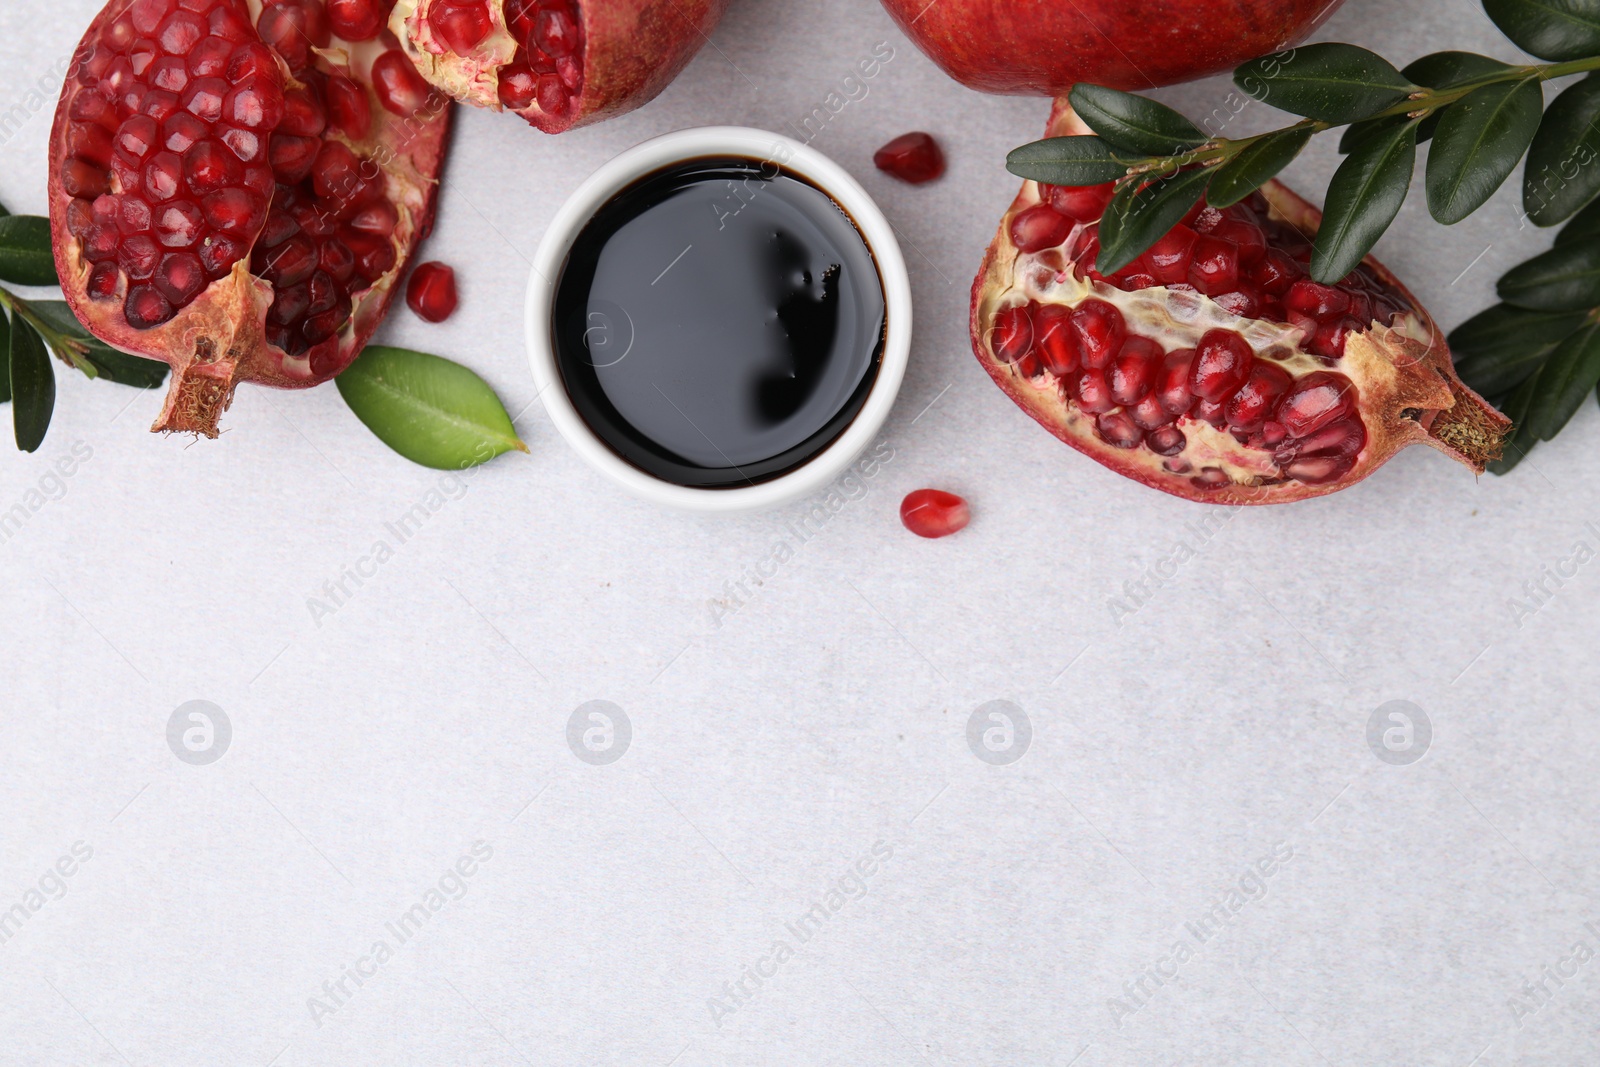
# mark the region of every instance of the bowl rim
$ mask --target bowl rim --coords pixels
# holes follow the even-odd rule
[[[633,146],[601,165],[562,203],[540,241],[530,274],[525,306],[526,344],[539,397],[558,432],[586,463],[613,483],[645,500],[694,511],[725,513],[777,506],[823,489],[856,460],[878,436],[896,400],[908,363],[912,329],[912,304],[908,274],[894,230],[870,195],[844,168],[809,145],[782,134],[749,127],[708,125],[671,132]],[[565,389],[556,362],[551,326],[555,287],[573,241],[606,201],[637,179],[674,163],[715,155],[741,156],[773,162],[813,182],[847,212],[863,235],[876,262],[884,293],[887,324],[879,372],[859,413],[836,439],[797,469],[758,484],[729,488],[691,488],[662,480],[630,464],[598,437],[577,411]]]

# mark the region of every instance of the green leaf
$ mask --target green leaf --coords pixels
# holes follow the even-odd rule
[[[1524,178],[1523,203],[1528,216],[1536,225],[1551,226],[1569,217],[1600,193],[1600,76],[1592,75],[1564,90],[1548,107],[1530,148]]]
[[[59,285],[54,262],[49,219],[37,216],[0,216],[0,280],[20,285],[43,286]]]
[[[1115,149],[1151,156],[1175,155],[1206,142],[1208,137],[1177,111],[1149,98],[1093,84],[1079,82],[1070,90],[1069,100],[1080,119]]]
[[[85,344],[85,359],[99,376],[119,384],[148,389],[157,388],[165,382],[169,372],[168,364],[128,354],[112,348],[89,333],[81,324],[64,301],[29,301],[29,306],[49,325],[68,337]]]
[[[10,320],[4,311],[0,309],[0,403],[10,402],[11,398],[10,373],[10,347],[11,341]]]
[[[1521,81],[1496,83],[1478,88],[1444,110],[1429,152],[1425,181],[1429,210],[1436,221],[1449,225],[1460,221],[1487,201],[1513,171],[1539,129],[1543,106],[1542,86],[1537,77]]]
[[[1080,186],[1101,184],[1121,177],[1127,172],[1128,162],[1118,158],[1107,143],[1097,136],[1084,135],[1048,138],[1018,147],[1007,155],[1007,170],[1020,177],[1054,185]]]
[[[1340,165],[1329,184],[1322,223],[1315,238],[1311,266],[1311,277],[1324,284],[1335,284],[1358,265],[1394,219],[1408,193],[1415,162],[1416,120],[1412,120],[1399,128],[1364,140]]]
[[[1352,124],[1345,129],[1338,146],[1339,153],[1347,155],[1371,136],[1388,134],[1401,128],[1413,120],[1407,115],[1398,115],[1368,120]],[[1427,126],[1430,132],[1437,123],[1439,112],[1424,119],[1418,127],[1418,143],[1422,142],[1422,129]]]
[[[339,391],[358,418],[394,451],[420,465],[443,470],[457,470],[475,466],[513,449],[528,451],[517,437],[510,418],[489,385],[472,370],[440,357],[386,346],[369,346],[336,380]]]
[[[3,204],[0,204],[0,217],[5,217],[10,215],[10,213]]]
[[[1131,183],[1113,197],[1100,223],[1099,236],[1101,247],[1095,267],[1104,274],[1111,274],[1134,260],[1181,220],[1199,200],[1211,177],[1211,171],[1202,168],[1185,171],[1155,181],[1136,191],[1131,191]]]
[[[1557,246],[1513,268],[1500,278],[1496,288],[1500,299],[1517,306],[1534,310],[1561,311],[1585,310],[1600,305],[1600,243],[1584,241]]]
[[[1541,366],[1544,359],[1557,344],[1583,325],[1589,315],[1585,312],[1544,312],[1527,310],[1501,303],[1484,310],[1453,330],[1448,339],[1458,376],[1472,388],[1483,395],[1497,395],[1513,389]]]
[[[1573,334],[1555,348],[1537,377],[1538,385],[1526,416],[1525,433],[1529,439],[1551,440],[1574,415],[1588,393],[1600,383],[1600,323],[1593,323]]]
[[[1291,113],[1337,124],[1360,121],[1403,101],[1417,88],[1386,60],[1371,51],[1344,43],[1324,43],[1308,45],[1253,60],[1236,69],[1233,79],[1240,89],[1255,99]]]
[[[1443,51],[1422,56],[1401,70],[1402,75],[1417,85],[1435,89],[1449,89],[1463,84],[1499,74],[1512,69],[1509,65],[1486,56],[1462,51]]]
[[[53,411],[56,386],[51,360],[39,335],[26,321],[18,317],[11,322],[9,377],[12,397],[15,440],[19,449],[28,452],[37,450],[47,431]]]
[[[1558,247],[1589,239],[1600,239],[1600,200],[1591,203],[1577,214],[1559,231],[1553,243]]]
[[[1600,52],[1600,5],[1593,0],[1484,0],[1484,10],[1503,33],[1525,51],[1546,60],[1559,61],[1584,58]]]
[[[1502,457],[1487,464],[1487,470],[1497,475],[1510,473],[1538,441],[1524,431],[1527,415],[1539,387],[1539,381],[1543,371],[1542,367],[1496,405],[1513,422],[1513,427],[1504,439]]]
[[[1208,204],[1221,208],[1237,203],[1287,166],[1311,139],[1313,132],[1310,128],[1291,128],[1264,137],[1247,146],[1231,160],[1216,169],[1207,192]]]

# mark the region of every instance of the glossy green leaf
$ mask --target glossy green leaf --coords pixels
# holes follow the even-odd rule
[[[1600,305],[1600,242],[1580,241],[1557,246],[1513,268],[1500,278],[1496,288],[1500,299],[1516,306],[1536,310],[1561,311],[1586,310]]]
[[[358,418],[394,451],[420,465],[445,470],[467,469],[511,450],[527,451],[502,404],[488,384],[472,370],[440,357],[392,347],[370,346],[336,380],[339,391]]]
[[[1401,74],[1417,85],[1435,89],[1447,89],[1499,74],[1511,69],[1509,65],[1489,57],[1464,51],[1443,51],[1424,55],[1402,69]]]
[[[10,374],[10,320],[6,312],[0,309],[0,403],[10,402],[11,397]]]
[[[1167,156],[1177,154],[1206,142],[1209,138],[1180,113],[1150,98],[1097,85],[1079,82],[1070,90],[1069,100],[1079,118],[1114,149],[1146,156]]]
[[[1543,104],[1541,84],[1535,77],[1518,82],[1495,83],[1478,88],[1443,111],[1428,156],[1425,184],[1429,209],[1435,220],[1448,225],[1461,221],[1489,199],[1516,167],[1540,127]]]
[[[1310,128],[1298,129],[1291,128],[1262,138],[1245,147],[1238,155],[1215,170],[1207,192],[1208,203],[1219,208],[1227,207],[1241,200],[1278,173],[1292,161],[1310,140],[1313,132]]]
[[[1566,424],[1576,412],[1589,392],[1600,383],[1600,323],[1592,323],[1568,337],[1553,350],[1538,377],[1536,390],[1526,416],[1525,436],[1539,440],[1551,440]]]
[[[1525,51],[1546,60],[1561,61],[1588,57],[1600,52],[1600,4],[1593,0],[1484,0],[1484,10],[1503,33]]]
[[[43,286],[59,284],[55,268],[49,220],[38,216],[0,216],[0,280],[21,285]]]
[[[1513,423],[1512,428],[1504,439],[1502,457],[1487,464],[1486,470],[1497,475],[1504,475],[1513,470],[1538,441],[1524,430],[1529,409],[1539,388],[1539,380],[1543,372],[1543,366],[1527,378],[1508,396],[1499,401],[1496,405]]]
[[[42,443],[50,422],[55,401],[56,387],[51,359],[39,334],[22,318],[14,318],[11,324],[9,375],[12,399],[15,440],[19,449],[32,453]]]
[[[1099,235],[1101,247],[1095,266],[1102,274],[1111,274],[1134,260],[1182,219],[1199,200],[1212,176],[1208,169],[1192,169],[1151,183],[1134,193],[1126,187],[1110,202],[1100,224]]]
[[[1252,60],[1235,70],[1234,81],[1249,96],[1288,112],[1336,124],[1362,120],[1405,100],[1417,87],[1381,56],[1353,45],[1332,42],[1308,45]]]
[[[1600,192],[1600,76],[1592,75],[1562,91],[1547,109],[1530,148],[1524,178],[1523,205],[1529,219],[1539,226],[1552,226],[1574,214]]]
[[[2,204],[0,204],[0,218],[2,218],[10,215],[9,210]]]
[[[1414,168],[1416,150],[1415,137],[1417,123],[1413,120],[1400,128],[1365,140],[1340,164],[1329,185],[1322,223],[1315,237],[1310,272],[1314,279],[1325,284],[1335,284],[1359,264],[1395,218],[1407,195]]]
[[[1075,186],[1102,184],[1123,177],[1129,164],[1115,155],[1109,145],[1097,136],[1083,135],[1047,138],[1018,147],[1007,155],[1007,170],[1020,177],[1049,184]]]
[[[1338,152],[1347,155],[1369,137],[1386,135],[1400,129],[1414,120],[1405,115],[1398,115],[1363,121],[1346,126],[1338,145]],[[1421,130],[1426,126],[1436,125],[1436,121],[1430,125],[1430,120],[1438,119],[1438,112],[1422,121],[1418,126],[1418,144],[1422,141]]]
[[[168,364],[128,354],[112,348],[93,336],[82,326],[64,301],[29,301],[29,306],[48,324],[67,336],[84,344],[86,349],[84,357],[98,376],[119,384],[148,389],[160,387],[166,380],[169,372]]]
[[[1556,345],[1584,324],[1589,315],[1585,312],[1542,312],[1518,308],[1501,303],[1482,311],[1453,330],[1448,339],[1458,376],[1473,389],[1483,395],[1497,395],[1513,389],[1535,371]]]
[[[1557,234],[1553,243],[1557,247],[1585,240],[1600,239],[1600,199],[1591,203],[1575,215]]]

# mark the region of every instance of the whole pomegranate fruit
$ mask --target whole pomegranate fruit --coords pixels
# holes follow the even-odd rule
[[[1226,504],[1271,504],[1330,493],[1364,478],[1404,446],[1424,442],[1480,472],[1499,452],[1510,422],[1457,379],[1443,333],[1390,272],[1370,257],[1337,285],[1320,285],[1306,275],[1319,212],[1276,181],[1226,211],[1200,205],[1135,261],[1108,277],[1095,270],[1098,225],[1112,187],[1044,187],[1029,180],[1013,203],[982,263],[972,290],[971,337],[980,364],[1009,396],[1057,437],[1119,473],[1187,499]],[[1087,133],[1064,100],[1059,100],[1050,124],[1049,136]]]
[[[990,93],[1063,96],[1075,82],[1086,81],[1123,89],[1141,89],[1167,85],[1228,70],[1249,59],[1283,49],[1303,39],[1339,7],[1342,0],[1028,0],[883,0],[884,7],[914,43],[947,73],[970,88]]]
[[[630,111],[655,98],[677,75],[709,38],[730,0],[398,0],[389,24],[426,80],[455,99],[481,107],[513,111],[544,132],[557,133]]]
[[[317,385],[348,367],[384,315],[410,252],[432,225],[436,185],[450,124],[448,101],[431,94],[403,54],[374,27],[362,42],[340,38],[335,27],[351,24],[351,4],[338,4],[334,21],[320,0],[113,0],[88,27],[65,85],[52,128],[48,193],[56,262],[66,298],[86,328],[114,347],[171,364],[171,389],[154,429],[217,436],[217,422],[242,380],[289,388]]]

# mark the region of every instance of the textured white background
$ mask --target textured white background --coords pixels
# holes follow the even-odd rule
[[[1176,546],[1202,509],[1122,480],[1052,440],[990,385],[965,341],[968,280],[1015,186],[1002,155],[1041,130],[1046,103],[968,93],[913,50],[872,0],[737,0],[713,43],[654,105],[602,127],[551,139],[491,113],[462,113],[431,255],[460,269],[464,305],[443,328],[398,311],[380,338],[464,360],[495,384],[532,451],[485,467],[404,546],[384,529],[442,482],[384,449],[326,387],[303,394],[241,389],[218,442],[150,436],[159,398],[62,372],[55,422],[37,455],[0,452],[0,510],[17,502],[80,440],[94,455],[0,553],[0,909],[15,903],[78,840],[94,855],[0,952],[0,1062],[20,1064],[617,1064],[1562,1065],[1600,1062],[1600,962],[1587,963],[1519,1026],[1507,1000],[1569,953],[1599,914],[1595,573],[1586,567],[1519,629],[1508,603],[1600,520],[1594,403],[1510,478],[1474,477],[1429,449],[1411,449],[1365,483],[1328,499],[1235,514],[1139,613],[1115,626],[1106,602]],[[735,520],[669,514],[624,498],[575,460],[534,400],[519,324],[527,261],[556,205],[594,166],[644,137],[696,124],[797,122],[885,39],[897,56],[815,143],[858,175],[902,232],[918,307],[912,367],[885,436],[894,458],[764,585],[747,581],[805,506]],[[1448,231],[1414,197],[1379,250],[1449,327],[1488,303],[1496,275],[1549,239],[1518,228],[1512,190]],[[1514,55],[1471,0],[1350,1],[1322,34],[1375,47],[1399,62],[1445,46]],[[7,1],[0,10],[0,106],[14,107],[74,44],[96,0]],[[495,850],[468,888],[319,1028],[306,1005],[480,838]],[[1277,841],[1294,850],[1266,890],[1118,1029],[1109,1005]],[[720,1028],[706,1005],[880,839],[894,858]],[[14,212],[43,210],[51,85],[48,105],[2,146],[0,197]],[[950,176],[927,189],[898,185],[870,168],[872,148],[913,127],[934,130],[950,150]],[[1434,723],[1432,750],[1410,767],[1379,763],[1365,741],[1369,714],[1396,698],[1417,702]],[[569,714],[590,699],[614,700],[633,722],[632,748],[609,767],[579,763],[564,741]],[[993,698],[1025,707],[1036,735],[1020,763],[991,768],[967,750],[967,716]],[[190,767],[167,749],[167,717],[192,698],[220,704],[235,733],[221,762]],[[923,543],[899,528],[898,499],[923,484],[967,494],[976,517],[959,537]],[[317,626],[306,602],[384,538],[397,550],[351,601]],[[1293,166],[1289,178],[1317,196],[1336,161],[1330,139]],[[1221,104],[1229,85],[1219,78],[1161,94],[1197,116]],[[716,625],[712,604],[742,579],[754,595]],[[1236,128],[1260,129],[1282,117],[1252,105]]]

